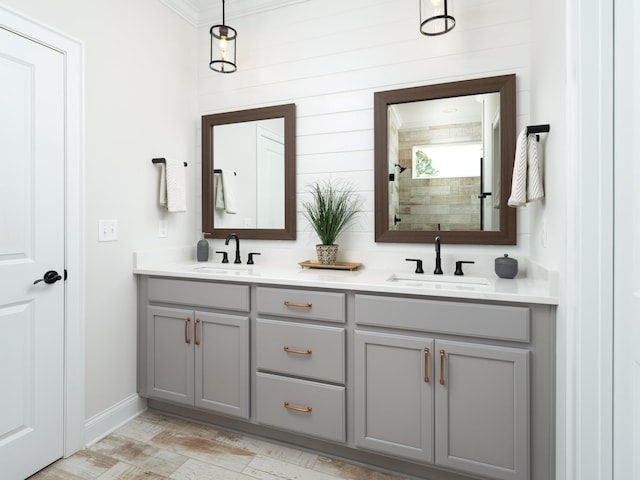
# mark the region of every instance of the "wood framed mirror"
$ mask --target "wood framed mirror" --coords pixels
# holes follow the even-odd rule
[[[202,230],[207,238],[224,238],[231,233],[237,233],[241,238],[252,239],[295,240],[296,236],[295,173],[296,140],[295,127],[295,103],[202,116]]]
[[[516,135],[516,81],[514,74],[379,92],[374,93],[375,242],[430,243],[439,235],[444,244],[516,245],[516,210],[507,206],[511,183]]]

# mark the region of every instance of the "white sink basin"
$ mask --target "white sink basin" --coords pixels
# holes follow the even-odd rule
[[[199,263],[188,266],[187,269],[195,273],[223,275],[231,275],[235,276],[240,275],[253,275],[252,265],[229,264]]]
[[[408,273],[410,274],[394,273],[386,280],[408,286],[417,286],[441,288],[450,287],[461,288],[484,287],[488,287],[489,283],[488,279],[483,277],[465,276],[437,275]]]

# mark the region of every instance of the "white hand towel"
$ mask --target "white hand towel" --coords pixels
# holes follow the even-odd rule
[[[224,195],[222,179],[221,173],[214,172],[214,204],[216,209],[220,210],[224,210],[225,205],[224,200]]]
[[[224,201],[224,207],[225,213],[230,214],[236,214],[237,212],[236,206],[235,189],[236,191],[235,182],[235,172],[230,170],[222,169],[221,177],[222,181],[222,189]]]
[[[544,198],[544,192],[541,167],[538,156],[538,143],[536,135],[532,134],[528,136],[527,142],[528,146],[527,179],[527,202],[533,202]]]
[[[166,164],[161,164],[161,172],[160,185],[159,202],[161,206],[166,206],[167,210],[172,213],[177,212],[186,212],[186,191],[185,168],[183,162],[173,159],[165,159]]]
[[[538,160],[537,141],[534,135],[527,135],[526,128],[520,132],[517,140],[513,171],[511,196],[508,201],[508,205],[512,207],[520,207],[525,205],[526,203],[542,199],[544,195],[540,165]]]

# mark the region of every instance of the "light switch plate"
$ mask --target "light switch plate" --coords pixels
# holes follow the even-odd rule
[[[98,241],[101,242],[118,241],[118,220],[99,220],[99,230]]]

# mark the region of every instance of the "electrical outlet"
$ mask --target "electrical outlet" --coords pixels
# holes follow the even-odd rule
[[[158,237],[161,238],[166,238],[168,235],[168,224],[167,220],[160,220],[158,224]]]
[[[99,220],[99,230],[98,241],[101,242],[118,241],[118,220]]]

